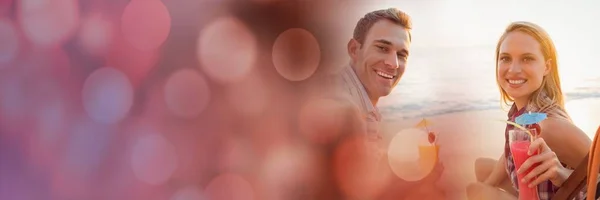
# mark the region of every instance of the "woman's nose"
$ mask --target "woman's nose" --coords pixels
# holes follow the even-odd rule
[[[511,73],[520,73],[522,70],[520,64],[517,62],[512,62],[508,69],[508,72]]]

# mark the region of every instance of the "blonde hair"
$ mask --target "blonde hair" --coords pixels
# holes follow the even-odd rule
[[[542,53],[546,62],[550,59],[550,70],[548,75],[544,76],[540,88],[539,88],[533,92],[527,103],[527,109],[539,112],[547,112],[551,116],[563,117],[570,120],[570,118],[565,110],[565,102],[561,87],[558,69],[557,54],[555,46],[548,33],[542,28],[536,24],[529,22],[520,21],[511,23],[505,30],[498,42],[496,48],[496,77],[498,77],[498,61],[500,46],[509,33],[517,31],[530,35],[532,37],[540,44]],[[497,83],[501,94],[502,106],[508,106],[510,102],[514,102],[514,99],[508,95],[498,82]]]

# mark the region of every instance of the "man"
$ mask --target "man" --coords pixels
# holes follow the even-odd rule
[[[377,129],[378,124],[381,120],[381,116],[376,106],[377,103],[381,97],[389,95],[391,91],[398,83],[405,70],[407,60],[409,53],[411,37],[410,33],[411,25],[410,17],[403,12],[396,9],[390,8],[390,9],[374,11],[367,14],[359,20],[354,30],[353,38],[348,43],[347,47],[350,58],[350,66],[345,68],[342,75],[346,88],[352,97],[353,102],[358,105],[360,109],[366,116],[368,129],[367,131],[369,140],[373,141],[382,139]]]
[[[354,104],[358,106],[366,121],[366,142],[369,150],[378,158],[376,163],[385,168],[378,167],[377,170],[390,172],[385,154],[386,151],[382,148],[382,137],[378,129],[381,116],[376,106],[380,98],[389,95],[394,87],[398,84],[405,70],[410,51],[412,25],[409,15],[395,8],[374,11],[369,13],[359,20],[354,30],[353,37],[348,43],[347,48],[350,59],[350,64],[341,71],[343,90]],[[425,183],[429,189],[439,177],[443,169],[439,164],[434,171],[427,177],[419,182],[410,183],[393,176],[390,184],[378,198],[387,199],[408,198],[412,196],[423,198],[422,194],[408,194],[419,189]],[[429,190],[427,195],[435,194]],[[435,196],[435,200],[441,196]]]

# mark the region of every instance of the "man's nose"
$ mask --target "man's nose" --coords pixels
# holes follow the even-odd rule
[[[394,54],[391,54],[387,56],[385,62],[386,66],[390,67],[391,68],[397,69],[399,66],[399,61],[398,57]]]

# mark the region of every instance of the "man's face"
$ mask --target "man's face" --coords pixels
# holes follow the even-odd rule
[[[409,37],[409,33],[405,28],[390,21],[385,19],[377,22],[371,27],[366,36],[363,45],[352,38],[348,45],[348,49],[351,59],[351,64],[355,72],[362,83],[371,99],[379,99],[380,97],[389,95],[393,87],[397,85],[404,72],[409,52],[410,42]]]

